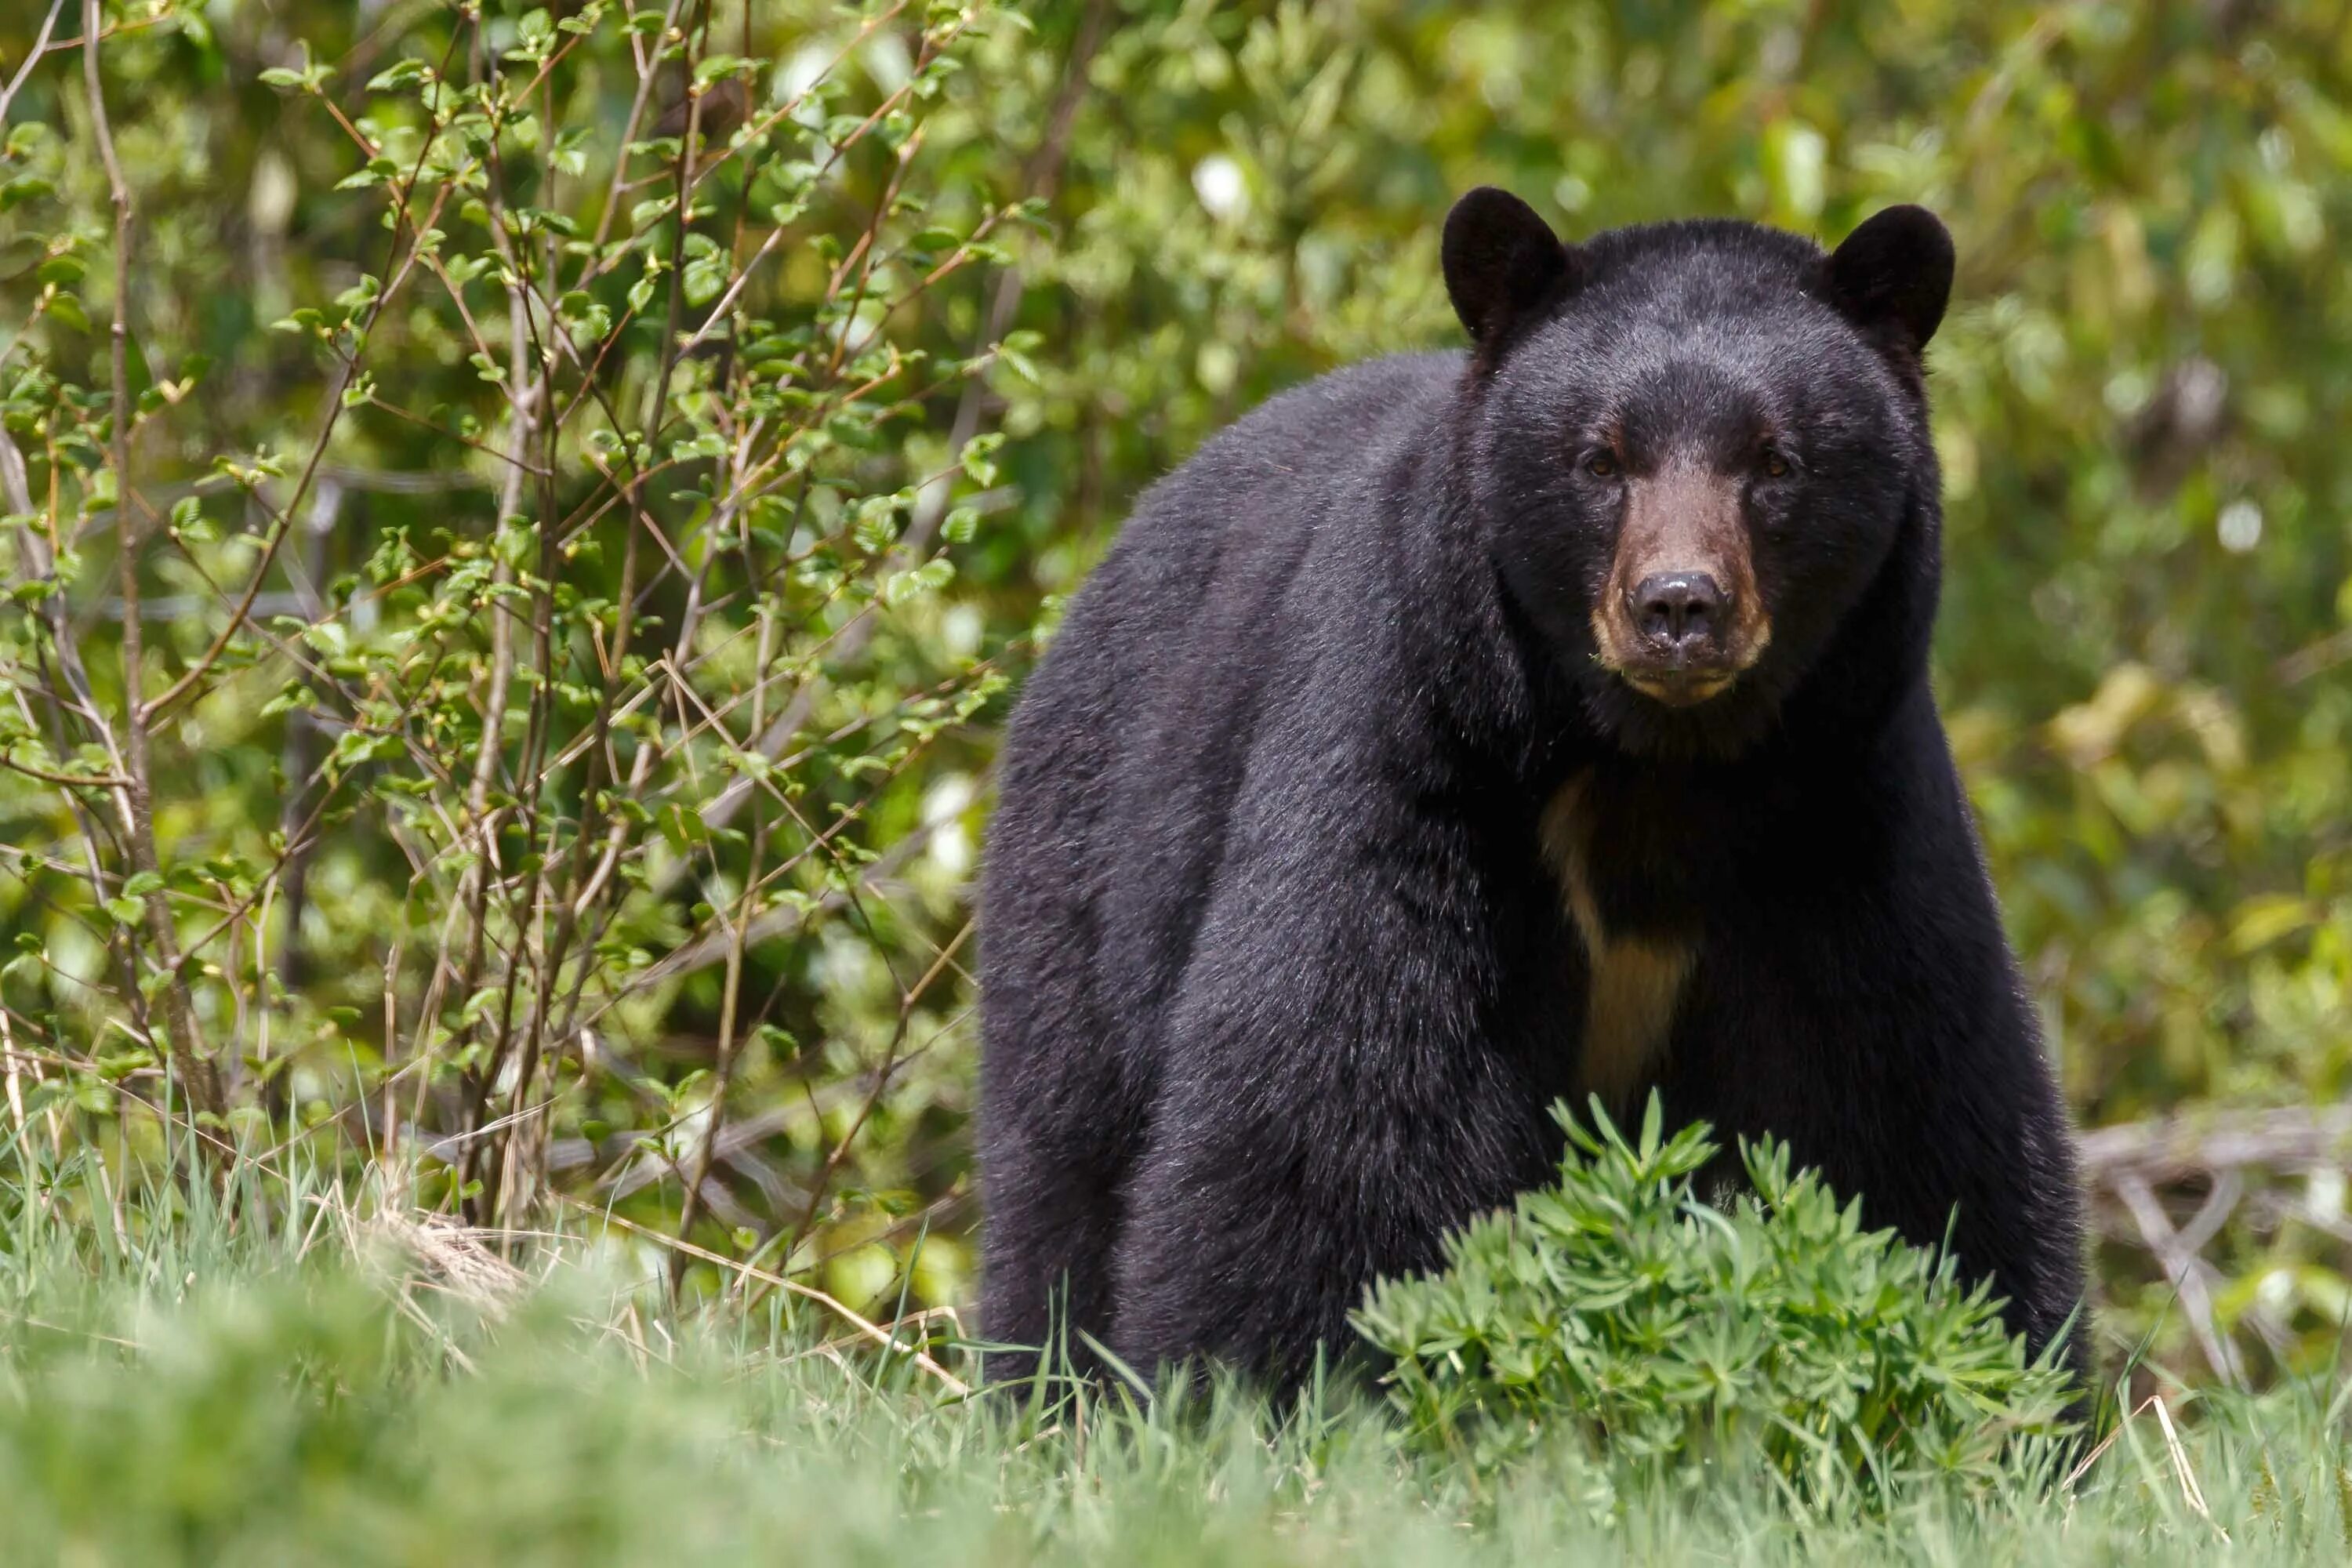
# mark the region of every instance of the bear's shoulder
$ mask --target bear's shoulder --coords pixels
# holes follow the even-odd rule
[[[1351,530],[1392,509],[1384,494],[1417,455],[1433,450],[1458,392],[1465,356],[1443,353],[1388,357],[1340,369],[1282,393],[1211,438],[1194,455],[1144,492],[1088,587],[1097,611],[1142,593],[1190,601],[1217,580],[1254,601],[1298,569],[1327,518],[1348,518]]]
[[[1385,460],[1424,441],[1440,427],[1460,385],[1466,357],[1456,351],[1390,356],[1335,370],[1275,396],[1213,437],[1146,498],[1146,507],[1170,491],[1199,490],[1231,499],[1235,486],[1286,489],[1304,480],[1328,484],[1335,476],[1359,477],[1377,470]]]

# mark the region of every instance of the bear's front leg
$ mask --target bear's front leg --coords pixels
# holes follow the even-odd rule
[[[2038,1354],[2063,1330],[2077,1373],[2090,1369],[2080,1203],[2071,1129],[2055,1075],[2003,932],[1961,793],[1924,685],[1885,735],[1806,791],[1807,808],[1745,836],[1724,860],[1733,875],[1713,921],[1667,1072],[1667,1103],[1677,1118],[1710,1121],[1723,1142],[1771,1132],[1844,1196],[1861,1200],[1865,1219],[1922,1247],[1949,1246],[1967,1279],[1990,1278],[2011,1325]]]
[[[1439,855],[1402,878],[1361,877],[1349,889],[1245,861],[1222,880],[1163,1040],[1160,1089],[1116,1261],[1114,1350],[1139,1373],[1215,1359],[1291,1386],[1313,1367],[1318,1348],[1339,1352],[1348,1344],[1347,1314],[1374,1279],[1435,1265],[1444,1234],[1542,1177],[1552,1138],[1529,1074],[1492,1038],[1496,965],[1478,905]]]

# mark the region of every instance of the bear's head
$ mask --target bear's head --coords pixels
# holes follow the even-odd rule
[[[1828,254],[1803,237],[1734,221],[1696,221],[1632,226],[1565,246],[1525,202],[1486,187],[1465,195],[1446,220],[1442,256],[1449,294],[1475,346],[1464,388],[1478,507],[1507,592],[1553,653],[1597,732],[1622,749],[1642,754],[1726,757],[1755,745],[1810,680],[1820,679],[1841,628],[1873,593],[1907,526],[1919,534],[1927,616],[1931,616],[1937,476],[1924,400],[1921,353],[1943,316],[1953,274],[1952,243],[1937,218],[1915,205],[1880,211]],[[1923,659],[1927,626],[1904,629],[1916,647],[1870,648],[1876,660]]]

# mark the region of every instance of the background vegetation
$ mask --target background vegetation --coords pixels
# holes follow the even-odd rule
[[[2136,1389],[2328,1376],[2352,1292],[2344,1169],[2352,984],[2352,291],[2335,238],[2352,214],[2352,12],[2331,1],[1268,5],[607,0],[27,0],[0,28],[0,1034],[6,1083],[0,1206],[91,1268],[116,1268],[259,1169],[255,1212],[300,1229],[302,1180],[377,1210],[564,1234],[705,1297],[779,1299],[741,1268],[944,1335],[970,1289],[971,869],[984,833],[995,725],[1042,636],[1141,487],[1268,393],[1356,357],[1455,341],[1434,269],[1439,216],[1472,183],[1515,188],[1571,235],[1652,216],[1728,212],[1832,238],[1888,200],[1935,205],[1960,243],[1958,302],[1930,355],[1950,520],[1937,680],[2016,938],[2090,1142],[2108,1357],[2139,1347]]]

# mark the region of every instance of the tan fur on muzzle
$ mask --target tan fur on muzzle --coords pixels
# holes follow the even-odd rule
[[[1770,626],[1757,583],[1738,480],[1689,464],[1678,464],[1652,476],[1631,479],[1626,511],[1607,583],[1591,620],[1602,663],[1638,688],[1663,698],[1669,675],[1675,700],[1703,700],[1720,692],[1759,659],[1770,641]],[[1637,586],[1655,575],[1698,573],[1712,577],[1728,597],[1731,613],[1715,659],[1693,670],[1672,669],[1661,660],[1638,626],[1634,601]]]

